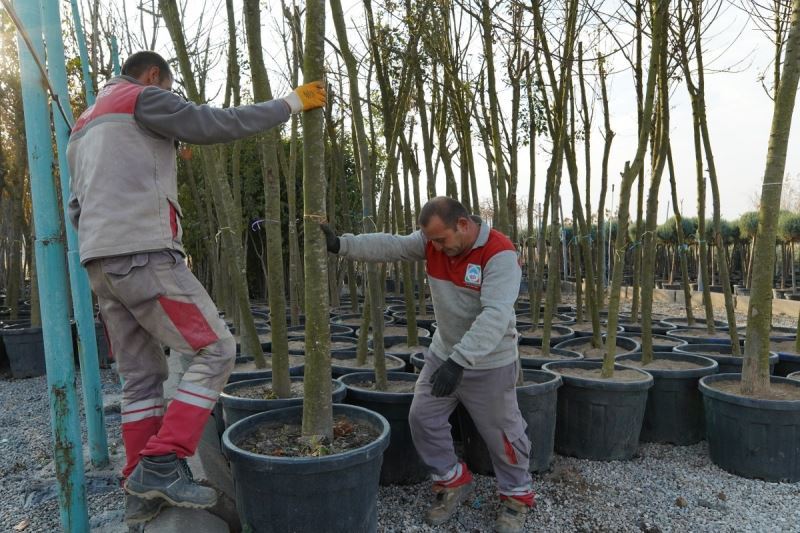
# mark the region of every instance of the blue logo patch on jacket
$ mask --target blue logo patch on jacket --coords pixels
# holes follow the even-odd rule
[[[464,279],[465,284],[475,286],[481,286],[482,274],[481,266],[477,264],[473,264],[469,263],[467,267]]]

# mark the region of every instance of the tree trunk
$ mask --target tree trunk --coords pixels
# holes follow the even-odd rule
[[[789,137],[800,70],[800,0],[793,0],[791,24],[786,44],[786,51],[783,67],[783,73],[776,95],[759,211],[758,239],[754,252],[756,265],[771,264],[775,253],[774,247]],[[769,337],[772,315],[772,276],[770,270],[762,267],[753,277],[753,285],[748,310],[747,339],[742,378],[742,394],[759,394],[768,390],[770,385],[769,366]]]

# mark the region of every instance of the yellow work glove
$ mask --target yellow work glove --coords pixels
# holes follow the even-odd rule
[[[290,107],[291,113],[299,113],[302,111],[307,111],[322,107],[326,104],[326,90],[322,81],[314,81],[298,87],[284,99]]]

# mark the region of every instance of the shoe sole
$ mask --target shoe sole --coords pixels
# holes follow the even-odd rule
[[[424,521],[427,525],[434,526],[438,526],[443,524],[452,518],[458,511],[458,507],[468,500],[470,496],[474,493],[474,486],[471,485],[469,489],[463,496],[459,502],[455,505],[451,514],[439,520],[429,520],[426,516]]]
[[[206,504],[183,501],[178,501],[174,500],[167,495],[159,491],[153,490],[138,492],[131,489],[126,482],[125,489],[126,491],[131,494],[146,500],[151,500],[156,498],[160,498],[170,505],[176,507],[194,509],[205,509],[213,507],[217,503],[218,497],[215,497],[213,501]]]

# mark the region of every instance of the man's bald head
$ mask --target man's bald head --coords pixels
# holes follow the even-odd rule
[[[469,218],[469,213],[465,207],[458,201],[449,197],[440,196],[431,199],[421,209],[418,222],[421,227],[427,227],[434,216],[439,218],[447,228],[455,229],[460,218]]]

